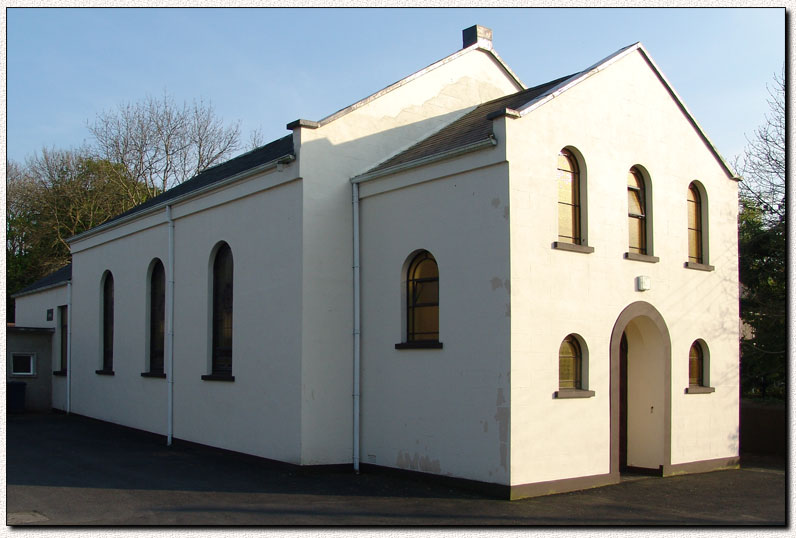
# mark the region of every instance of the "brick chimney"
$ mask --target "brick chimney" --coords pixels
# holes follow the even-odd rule
[[[488,28],[478,25],[476,25],[471,27],[467,28],[462,31],[463,47],[461,48],[466,48],[476,43],[481,43],[491,47],[492,41],[492,30]]]

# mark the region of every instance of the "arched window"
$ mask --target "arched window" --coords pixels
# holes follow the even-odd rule
[[[150,279],[150,294],[149,355],[149,372],[155,374],[164,374],[165,323],[165,271],[161,260],[155,260],[152,269]]]
[[[583,388],[582,379],[582,355],[581,348],[576,338],[572,335],[568,335],[562,342],[559,349],[559,389],[579,389]]]
[[[705,386],[704,371],[704,354],[702,347],[698,341],[695,341],[691,346],[689,353],[689,386]]]
[[[704,264],[703,247],[702,205],[702,200],[697,186],[692,182],[688,189],[687,201],[688,211],[688,261],[692,263]]]
[[[103,354],[102,371],[108,373],[113,372],[113,348],[114,326],[114,282],[112,274],[108,271],[105,275],[102,287],[102,344]]]
[[[647,227],[647,193],[644,179],[640,171],[635,166],[629,170],[627,177],[628,203],[629,252],[644,255],[648,254]]]
[[[558,186],[558,241],[580,245],[582,241],[581,226],[581,207],[580,184],[580,175],[576,159],[570,151],[563,149],[558,156],[557,176]]]
[[[559,390],[554,393],[554,398],[561,399],[584,398],[594,397],[596,393],[592,390],[588,390],[588,350],[585,343],[581,337],[575,334],[570,334],[560,343],[558,356],[559,368]]]
[[[427,251],[422,251],[413,258],[408,267],[406,285],[407,309],[407,343],[420,342],[439,342],[439,278],[437,264],[434,257]]]
[[[230,247],[224,242],[216,252],[213,267],[212,347],[212,376],[232,376],[232,344],[233,322],[233,259]]]

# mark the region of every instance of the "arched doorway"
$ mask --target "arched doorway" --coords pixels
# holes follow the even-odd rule
[[[625,308],[615,323],[610,342],[611,372],[610,384],[611,396],[611,474],[617,475],[626,469],[645,470],[660,473],[664,467],[671,464],[671,343],[668,329],[662,316],[653,306],[645,302],[636,302]]]

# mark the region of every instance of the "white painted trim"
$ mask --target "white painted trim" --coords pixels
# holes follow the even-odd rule
[[[429,72],[450,62],[458,58],[471,51],[478,50],[490,55],[510,77],[519,88],[521,90],[528,89],[517,76],[499,56],[494,50],[489,42],[488,47],[483,41],[479,41],[448,56],[358,101],[330,115],[325,117],[318,122],[318,126],[321,127],[352,112],[378,98],[424,75]]]
[[[351,183],[357,184],[425,165],[482,149],[497,146],[497,141],[493,134],[489,138],[463,146],[397,165],[380,170],[356,176],[350,179]]]
[[[682,99],[657,65],[644,47],[639,42],[638,48],[641,53],[674,98],[681,109],[720,162],[731,179],[739,182],[742,178],[732,169],[709,138],[704,130],[687,107]]]
[[[520,116],[524,116],[576,85],[582,81],[603,70],[628,54],[636,50],[640,47],[640,43],[636,43],[628,47],[621,49],[577,74],[563,81],[538,97],[516,109],[520,114]]]
[[[15,294],[10,296],[12,298],[16,298],[25,296],[37,293],[59,287],[64,286],[68,286],[71,280],[67,280],[46,286],[41,287],[25,292]]]
[[[10,363],[8,371],[9,377],[16,378],[28,378],[37,377],[37,354],[33,352],[16,351],[18,352],[10,352],[9,355]],[[15,373],[13,367],[13,359],[17,356],[30,356],[30,373]]]
[[[172,206],[203,194],[223,187],[234,182],[257,174],[272,168],[276,168],[281,164],[293,162],[297,158],[292,154],[287,154],[268,162],[233,175],[182,195],[166,200],[146,209],[100,225],[75,236],[71,237],[66,240],[69,245],[105,231],[160,211],[168,205]]]
[[[614,63],[635,51],[639,51],[673,98],[688,120],[692,124],[703,139],[726,172],[730,179],[737,181],[742,180],[726,162],[684,103],[671,84],[640,42],[638,42],[612,54],[581,72],[563,81],[540,96],[517,109],[521,118],[588,78],[602,71]]]

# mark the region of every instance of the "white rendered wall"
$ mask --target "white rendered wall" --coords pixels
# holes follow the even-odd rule
[[[175,230],[174,437],[213,446],[290,462],[299,462],[299,427],[300,353],[301,181],[290,181],[290,166],[284,172],[266,173],[174,207]],[[77,413],[165,435],[167,426],[167,380],[140,376],[146,370],[147,269],[155,256],[167,264],[167,227],[163,210],[160,224],[153,225],[154,216],[105,233],[117,239],[103,244],[99,236],[73,244],[73,361],[72,410]],[[231,246],[234,261],[233,338],[233,382],[203,381],[200,376],[210,373],[209,331],[211,251],[222,239]],[[114,376],[95,375],[101,364],[100,341],[100,280],[106,268],[114,275]]]
[[[59,306],[67,305],[67,285],[65,284],[22,296],[15,299],[15,326],[20,327],[46,327],[55,329],[51,339],[51,364],[46,365],[39,363],[37,367],[50,369],[54,371],[60,370],[61,360],[61,327],[59,313]],[[67,381],[65,376],[52,376],[52,408],[66,410],[66,385]],[[53,317],[52,321],[47,321],[46,313],[48,309],[53,309]]]
[[[634,52],[518,120],[505,120],[510,167],[511,225],[511,357],[511,484],[520,484],[609,473],[610,439],[609,346],[612,329],[621,311],[636,300],[648,302],[661,313],[672,339],[671,394],[671,459],[673,464],[735,456],[738,450],[738,367],[737,184],[730,179],[638,51]],[[557,240],[557,204],[556,157],[561,148],[572,146],[585,158],[580,167],[587,177],[588,215],[588,242],[596,251],[586,254],[554,250],[550,245]],[[661,262],[647,263],[623,259],[628,239],[626,173],[635,164],[647,169],[652,183],[654,254]],[[695,179],[703,183],[708,196],[710,262],[716,270],[705,272],[687,269],[686,200],[688,184]],[[558,349],[562,339],[575,332],[585,340],[589,354],[588,388],[597,392],[593,398],[564,400],[552,398],[558,387]],[[711,394],[683,394],[688,384],[688,349],[695,338],[704,338],[711,350],[711,383],[717,390]],[[634,279],[641,274],[651,277],[651,291],[635,292]]]
[[[304,182],[303,216],[302,399],[302,464],[350,463],[352,455],[352,329],[353,317],[352,294],[352,210],[350,178],[367,170],[429,135],[470,110],[477,104],[519,90],[517,84],[488,52],[473,49],[433,69],[374,99],[365,101],[350,111],[316,129],[301,128],[296,137],[301,175]]]
[[[363,184],[361,208],[362,290],[362,459],[364,463],[503,484],[509,481],[509,310],[510,271],[508,251],[507,168],[498,149],[486,149],[454,161],[450,161]],[[443,349],[395,350],[395,343],[405,342],[404,267],[410,255],[421,248],[433,253],[439,267],[439,331]],[[465,163],[475,170],[458,174],[456,168]]]
[[[75,413],[161,434],[166,434],[166,379],[142,378],[140,373],[148,371],[146,342],[147,326],[147,270],[152,259],[158,256],[165,265],[167,248],[166,229],[163,225],[93,248],[73,253],[72,320],[71,410]],[[98,375],[94,372],[102,368],[101,298],[102,278],[106,270],[112,272],[114,283],[114,333],[113,376]]]
[[[63,285],[24,295],[15,299],[15,325],[19,327],[43,327],[57,329],[57,307],[67,304],[67,287],[65,282]],[[53,320],[47,321],[46,313],[48,309],[53,309]]]

